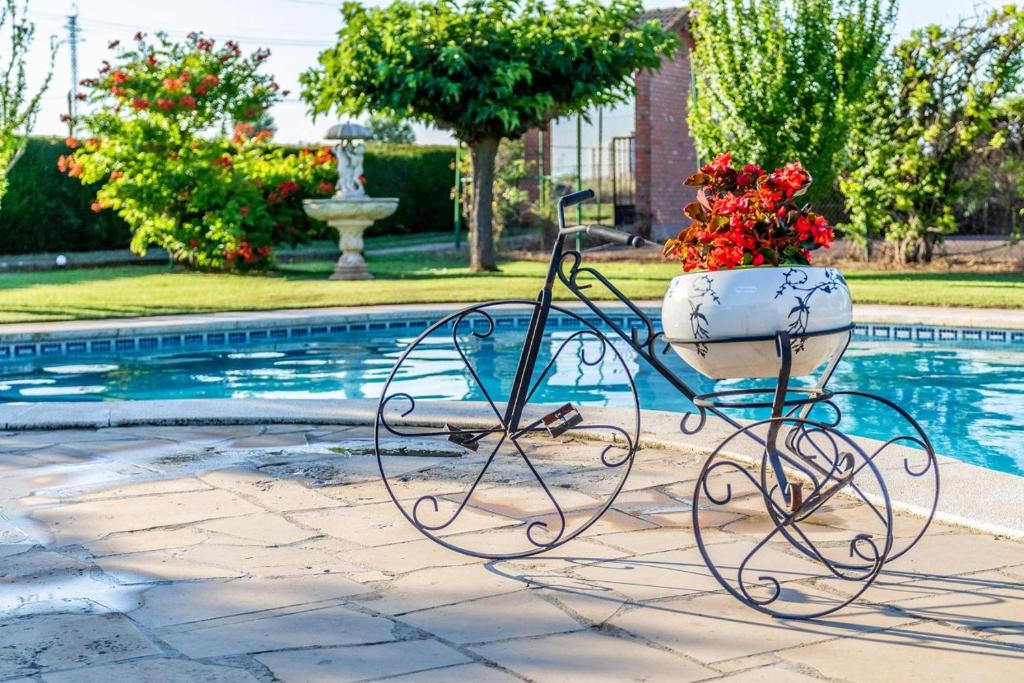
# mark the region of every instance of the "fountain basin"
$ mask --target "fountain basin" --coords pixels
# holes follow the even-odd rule
[[[364,247],[363,234],[375,221],[388,217],[396,211],[399,202],[398,198],[373,198],[367,197],[346,199],[333,197],[324,199],[308,199],[303,201],[304,211],[312,218],[323,221],[338,231],[341,254],[329,279],[336,280],[361,280],[372,279],[363,254]]]

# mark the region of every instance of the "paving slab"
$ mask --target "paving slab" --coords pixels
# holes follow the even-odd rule
[[[389,643],[346,647],[307,649],[263,654],[256,657],[281,683],[339,683],[386,678],[462,664],[471,661],[467,656],[450,647],[432,639],[406,640]]]
[[[451,683],[455,681],[463,681],[475,683],[506,683],[521,682],[523,677],[512,675],[492,666],[474,663],[472,664],[458,665],[381,679],[393,683]]]
[[[402,621],[449,641],[457,643],[474,643],[579,630],[584,627],[564,611],[530,592],[521,591],[515,593],[469,601],[403,615]]]
[[[47,525],[59,542],[98,540],[113,533],[187,524],[216,518],[261,512],[262,509],[226,491],[212,490],[78,503],[54,508],[35,509],[31,514],[33,518]]]
[[[0,678],[31,675],[53,670],[99,665],[160,653],[158,647],[145,637],[125,616],[118,614],[90,615],[68,614],[39,614],[25,617],[0,621]]]
[[[921,623],[874,633],[842,638],[786,651],[780,655],[787,661],[811,667],[825,676],[853,682],[900,681],[917,681],[995,683],[1019,680],[1024,669],[1024,653],[1018,648],[974,636],[943,624]]]
[[[717,672],[682,656],[669,653],[636,641],[619,638],[593,629],[541,638],[520,639],[499,643],[471,646],[472,650],[497,663],[532,680],[560,681],[566,683],[618,683],[622,681],[644,681],[650,683],[677,683],[714,677]],[[566,656],[576,652],[579,656]]]
[[[356,597],[358,601],[373,609],[386,614],[398,615],[523,590],[525,586],[521,581],[489,571],[478,563],[474,564],[425,569],[406,574],[376,587],[376,594]]]
[[[393,640],[393,623],[386,619],[361,613],[341,606],[315,606],[291,612],[265,613],[221,621],[207,622],[158,630],[159,637],[176,649],[193,659],[301,648],[348,645],[381,642]]]
[[[914,621],[911,617],[892,613],[873,607],[850,606],[840,613],[816,620],[798,621],[777,619],[752,610],[726,594],[718,593],[683,599],[663,601],[635,608],[612,618],[609,624],[646,640],[660,644],[709,664],[721,661],[776,651],[808,643],[826,640],[851,633],[858,634],[895,627]]]
[[[220,665],[204,664],[184,659],[160,658],[106,665],[55,673],[43,674],[43,683],[108,683],[119,680],[134,683],[163,683],[167,681],[188,681],[194,683],[258,683],[259,679],[244,669]]]
[[[181,582],[149,588],[142,595],[143,606],[131,612],[132,619],[151,627],[159,627],[204,621],[238,615],[253,615],[286,607],[307,605],[312,606],[368,591],[364,585],[338,574],[315,574],[306,576],[270,579],[264,578],[242,579],[225,581]]]

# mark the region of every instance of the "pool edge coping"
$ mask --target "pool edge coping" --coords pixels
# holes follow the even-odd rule
[[[291,399],[176,399],[148,401],[114,401],[98,403],[55,402],[0,405],[0,429],[7,431],[47,431],[155,426],[275,424],[315,424],[365,426],[374,424],[377,403],[373,400]],[[1018,502],[1024,499],[1024,477],[992,470],[939,455],[942,493],[935,521],[1024,542],[1024,509]],[[680,413],[642,409],[641,446],[703,452],[712,450],[721,438],[722,430],[713,426],[698,435],[683,435],[678,430]],[[894,509],[919,516],[925,513],[924,507],[893,490]],[[728,455],[748,461],[760,458],[741,449]],[[858,442],[878,444],[875,440],[855,436]],[[610,412],[623,409],[602,409]]]
[[[275,327],[301,324],[310,326],[352,321],[366,321],[386,314],[401,319],[429,317],[436,319],[478,302],[450,302],[278,309],[255,311],[236,311],[62,321],[8,323],[0,324],[0,343],[53,339],[107,337],[115,338],[129,335],[179,333],[204,330],[239,330],[254,327]],[[854,323],[1011,330],[1024,330],[1024,309],[907,306],[872,304],[854,304]],[[558,306],[575,311],[590,309],[581,301],[569,300],[553,302]],[[661,308],[661,300],[639,300],[634,303],[644,311]],[[627,310],[623,304],[614,300],[599,302],[619,314]]]

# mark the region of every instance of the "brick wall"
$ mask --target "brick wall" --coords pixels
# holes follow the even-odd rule
[[[524,150],[524,155],[527,162],[527,169],[528,177],[523,182],[523,186],[527,193],[530,202],[537,202],[540,198],[540,183],[539,176],[546,176],[550,173],[551,143],[550,126],[542,131],[541,129],[532,129],[523,136]]]
[[[694,192],[683,185],[683,180],[697,169],[696,152],[690,136],[687,121],[687,100],[691,83],[691,69],[688,49],[684,47],[671,59],[664,59],[660,71],[637,74],[636,129],[636,157],[637,215],[640,226],[652,236],[659,239],[678,231],[683,223],[682,206],[694,198]]]

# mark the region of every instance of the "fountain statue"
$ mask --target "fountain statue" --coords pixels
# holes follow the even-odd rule
[[[339,280],[357,280],[372,279],[363,254],[364,245],[363,234],[375,221],[393,215],[400,201],[396,198],[371,198],[366,194],[363,177],[363,161],[366,147],[365,141],[373,138],[372,132],[364,126],[351,123],[332,125],[325,138],[335,143],[333,148],[337,163],[339,177],[334,196],[323,199],[306,199],[303,203],[304,211],[312,218],[326,222],[339,232],[339,245],[341,253],[330,279]]]

